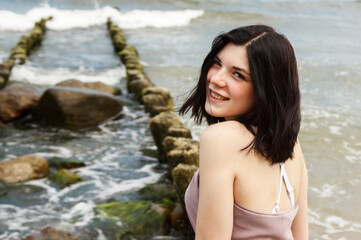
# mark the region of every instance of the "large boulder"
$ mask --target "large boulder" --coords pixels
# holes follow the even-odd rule
[[[188,138],[182,138],[167,136],[163,141],[162,145],[166,153],[166,159],[168,163],[170,169],[172,169],[181,163],[198,166],[199,164],[199,142],[195,140]]]
[[[171,111],[166,111],[168,112],[162,112],[150,119],[150,129],[153,136],[153,138],[158,149],[158,157],[161,163],[162,162],[166,162],[166,153],[163,147],[162,143],[165,137],[169,135],[168,130],[172,127],[185,127],[183,122],[179,116],[175,113]]]
[[[185,206],[184,199],[185,192],[195,172],[197,171],[198,167],[194,165],[182,164],[180,164],[174,168],[172,172],[173,183],[180,201],[182,205],[184,211],[186,212]]]
[[[96,125],[118,114],[122,109],[122,103],[115,97],[107,93],[97,91],[56,86],[47,89],[43,95],[42,95],[38,104],[34,111],[34,115],[41,123],[52,126],[75,130],[81,129]]]
[[[103,92],[108,93],[113,95],[117,95],[120,93],[120,89],[115,88],[109,85],[103,83],[99,81],[93,82],[82,82],[78,80],[74,79],[69,79],[56,84],[56,86],[67,87],[85,89],[94,90]]]
[[[21,240],[80,240],[79,238],[74,235],[51,227],[47,227],[43,229],[42,229],[40,233],[37,233],[26,237]]]
[[[40,90],[34,87],[20,84],[13,84],[0,91],[0,117],[4,122],[8,122],[24,116],[25,115],[30,112],[31,109],[36,105],[40,98],[41,93]]]
[[[42,178],[47,176],[49,172],[48,162],[43,158],[39,156],[35,155],[25,155],[16,159],[4,162],[0,162],[0,179],[8,183],[13,183],[26,181],[28,180]]]
[[[143,240],[150,239],[157,235],[164,235],[169,233],[170,229],[170,211],[167,207],[162,204],[153,203],[150,201],[127,201],[125,202],[113,202],[101,205],[98,205],[95,209],[97,213],[105,212],[109,216],[114,216],[119,218],[122,224],[118,228],[117,239],[136,239]]]

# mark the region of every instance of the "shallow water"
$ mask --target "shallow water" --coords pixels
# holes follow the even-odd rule
[[[359,239],[361,235],[361,212],[359,208],[361,197],[361,99],[360,95],[361,57],[361,26],[359,22],[361,14],[361,1],[310,1],[306,0],[290,1],[277,0],[267,1],[213,1],[191,0],[176,1],[164,0],[150,1],[142,0],[130,1],[107,0],[101,1],[69,0],[63,1],[5,0],[0,2],[0,60],[4,60],[21,35],[27,34],[37,19],[50,13],[56,16],[48,25],[48,29],[41,48],[33,52],[27,64],[13,69],[11,80],[32,83],[44,88],[65,79],[73,77],[85,81],[101,81],[124,88],[124,70],[114,53],[104,23],[109,15],[124,29],[128,42],[137,48],[148,76],[155,84],[169,88],[178,107],[195,84],[203,58],[209,49],[214,36],[221,32],[240,25],[259,23],[270,24],[289,38],[294,47],[298,61],[302,99],[302,121],[300,139],[309,171],[309,205],[310,239]],[[0,159],[6,160],[28,153],[37,153],[46,157],[56,156],[75,157],[85,161],[87,167],[76,170],[86,181],[69,189],[59,190],[43,179],[13,186],[5,197],[0,194],[0,239],[17,239],[47,222],[66,230],[81,229],[94,238],[102,239],[104,227],[89,231],[97,220],[91,210],[94,205],[109,199],[122,200],[133,197],[132,192],[149,182],[155,182],[163,172],[154,167],[157,161],[141,154],[140,148],[155,148],[147,126],[148,119],[143,112],[142,107],[133,102],[120,117],[92,130],[80,132],[41,128],[30,123],[10,127],[1,132]],[[204,126],[197,126],[185,116],[185,122],[197,140]],[[76,226],[70,223],[74,216],[80,219]],[[16,198],[21,193],[23,198]]]

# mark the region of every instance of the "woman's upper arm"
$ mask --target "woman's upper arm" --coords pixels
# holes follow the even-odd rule
[[[229,141],[230,141],[225,132],[220,132],[221,129],[215,127],[206,129],[201,135],[200,146],[200,184],[198,210],[196,228],[196,240],[205,239],[210,240],[214,239],[218,240],[225,239],[229,240],[231,237],[233,225],[233,209],[234,205],[233,188],[234,174],[232,170],[232,163],[229,159],[231,150],[229,148]]]
[[[308,199],[307,195],[308,185],[308,175],[306,166],[301,151],[302,166],[302,170],[303,168],[302,174],[299,193],[298,200],[299,210],[293,222],[292,227],[292,232],[295,240],[301,240],[308,239]]]

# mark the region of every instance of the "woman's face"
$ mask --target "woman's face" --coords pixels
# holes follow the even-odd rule
[[[212,116],[217,117],[223,117],[227,120],[235,119],[239,116],[249,113],[255,107],[255,96],[251,77],[246,49],[245,47],[229,43],[217,54],[212,65],[209,70],[207,76],[207,82],[206,86],[207,96],[205,106],[206,112]]]

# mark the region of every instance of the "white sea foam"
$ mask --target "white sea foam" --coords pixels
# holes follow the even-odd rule
[[[326,184],[323,185],[322,184],[321,189],[315,187],[311,187],[310,185],[309,190],[310,190],[317,194],[322,198],[327,198],[333,196],[335,191],[336,186],[335,185],[331,185],[326,183]]]
[[[65,213],[61,214],[61,218],[66,220],[69,221],[76,216],[78,216],[77,221],[75,225],[78,226],[85,226],[90,220],[94,218],[94,213],[93,209],[95,206],[95,204],[91,201],[87,201],[89,202],[80,202],[71,208],[70,212]]]
[[[342,135],[341,132],[341,128],[337,126],[329,126],[330,133],[332,134],[341,136]]]
[[[38,146],[38,150],[43,149],[47,150],[44,152],[41,151],[33,153],[34,154],[39,155],[45,158],[52,157],[61,156],[64,158],[68,158],[73,156],[73,151],[67,148],[59,146],[50,146],[46,145],[48,146],[43,146],[39,148]],[[49,152],[47,151],[51,150],[54,152]]]
[[[163,11],[157,10],[135,10],[124,12],[118,10],[112,7],[108,6],[91,10],[67,10],[54,8],[48,5],[34,8],[24,14],[20,14],[5,10],[0,10],[0,31],[25,31],[32,28],[34,23],[41,18],[52,16],[54,18],[47,23],[47,27],[52,30],[61,31],[76,28],[86,28],[105,24],[108,17],[112,17],[113,21],[123,28],[142,28],[146,27],[163,28],[185,26],[189,24],[191,20],[199,17],[204,14],[204,10],[193,10],[189,9],[185,10]]]
[[[24,64],[26,65],[18,65],[14,67],[11,73],[10,81],[17,81],[35,84],[42,85],[54,85],[62,81],[72,78],[82,81],[93,82],[100,81],[106,84],[113,85],[119,83],[120,79],[126,76],[125,72],[125,68],[123,66],[103,71],[97,71],[93,69],[86,69],[82,68],[74,70],[66,68],[46,69],[40,68],[36,68],[32,66]]]

